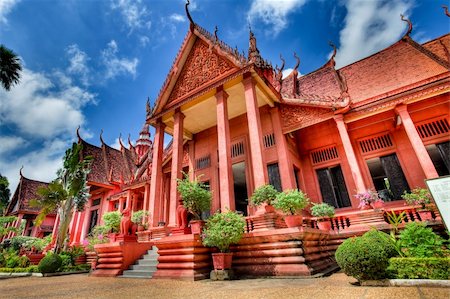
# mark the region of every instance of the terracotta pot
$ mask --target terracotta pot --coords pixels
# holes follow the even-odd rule
[[[297,227],[302,226],[303,222],[303,220],[302,215],[288,215],[283,218],[285,218],[285,222],[288,228],[295,227]]]
[[[267,204],[264,208],[266,213],[274,213],[275,211],[275,207],[271,205]]]
[[[218,270],[231,269],[232,261],[232,253],[212,253],[213,265],[215,270]]]
[[[109,240],[111,243],[116,241],[117,233],[109,233],[108,236]]]
[[[369,204],[367,204],[363,206],[359,209],[364,210],[369,210],[374,208]]]
[[[433,220],[431,211],[425,210],[419,210],[417,211],[419,215],[421,220],[424,221]]]
[[[380,209],[384,207],[384,202],[382,201],[377,201],[371,204],[371,206],[375,209]]]
[[[190,220],[191,230],[192,234],[201,234],[204,226],[205,225],[205,221],[201,220],[192,220],[191,222]]]
[[[142,224],[138,225],[137,230],[139,232],[141,232],[145,230],[145,229],[144,225],[140,225]]]
[[[328,220],[322,220],[324,221],[319,221],[318,220],[317,225],[320,230],[324,230],[327,231],[331,230],[331,222]]]

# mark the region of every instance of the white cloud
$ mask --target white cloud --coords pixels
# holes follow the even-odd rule
[[[7,24],[8,22],[6,18],[6,16],[10,13],[14,6],[20,2],[22,0],[0,0],[0,23]]]
[[[120,75],[125,74],[129,74],[135,77],[137,72],[137,66],[140,61],[136,58],[129,59],[127,58],[118,58],[117,56],[118,50],[118,46],[115,40],[111,40],[108,44],[106,49],[102,51],[101,55],[102,57],[102,61],[106,68],[105,79],[112,79]]]
[[[170,14],[169,18],[171,21],[176,22],[184,22],[186,20],[184,16],[176,13],[175,13],[171,15]]]
[[[19,136],[0,136],[0,145],[1,143],[0,151],[0,155],[10,152],[17,149],[21,147],[26,147],[27,143],[25,139]]]
[[[270,0],[253,0],[250,9],[247,16],[248,20],[252,25],[255,20],[259,20],[272,28],[266,31],[276,36],[279,32],[286,28],[288,21],[287,17],[289,13],[301,7],[305,4],[307,0],[276,0],[278,1]]]
[[[125,23],[130,30],[130,33],[137,29],[143,29],[141,28],[151,29],[151,22],[149,18],[149,12],[146,6],[142,2],[141,0],[111,0],[111,8],[114,10],[119,10]]]
[[[90,71],[88,66],[88,62],[90,59],[84,51],[80,50],[78,44],[72,44],[66,49],[66,53],[69,58],[69,62],[70,64],[67,70],[69,74],[80,75],[80,80],[84,86],[89,86],[89,79]]]
[[[400,20],[400,14],[406,15],[413,5],[413,0],[381,1],[353,0],[347,0],[345,4],[347,11],[344,28],[340,32],[340,46],[336,56],[336,63],[338,68],[368,56],[390,45],[398,40],[405,31],[407,27],[406,23]]]
[[[149,43],[150,41],[149,37],[145,36],[141,36],[139,39],[140,43],[142,47],[146,47]]]
[[[72,85],[71,79],[60,73],[56,73],[52,76],[34,72],[24,67],[22,73],[21,81],[19,85],[15,86],[8,92],[0,89],[0,123],[17,127],[19,133],[34,137],[48,138],[63,133],[73,133],[78,125],[84,123],[84,117],[81,110],[82,107],[89,103],[93,103],[95,99],[95,95],[77,86]]]

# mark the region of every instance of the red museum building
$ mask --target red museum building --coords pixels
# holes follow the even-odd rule
[[[241,211],[247,218],[247,232],[241,243],[233,248],[236,273],[244,275],[311,275],[333,266],[333,252],[339,243],[347,237],[369,229],[369,225],[388,227],[382,212],[360,210],[354,194],[371,189],[377,190],[385,202],[384,211],[407,211],[409,221],[421,220],[415,210],[401,199],[402,192],[425,186],[424,180],[449,175],[450,165],[449,103],[450,79],[450,34],[445,35],[420,45],[410,37],[412,26],[409,20],[406,34],[392,45],[370,56],[339,69],[335,68],[335,54],[319,69],[299,77],[299,57],[291,73],[283,79],[284,60],[281,68],[275,68],[260,55],[254,34],[250,32],[248,55],[243,55],[195,23],[188,13],[190,27],[153,107],[148,104],[146,121],[136,145],[122,145],[120,150],[113,149],[101,140],[101,146],[89,144],[78,135],[85,155],[91,155],[95,158],[88,179],[92,196],[84,212],[75,212],[70,231],[71,244],[80,244],[95,225],[100,224],[103,212],[129,208],[133,211],[144,209],[150,212],[149,230],[138,233],[139,242],[158,247],[159,263],[155,277],[205,278],[210,270],[210,249],[202,246],[198,235],[170,235],[171,228],[177,227],[176,213],[179,197],[176,188],[176,179],[182,178],[182,171],[205,182],[209,186],[213,196],[211,212],[228,209]],[[332,230],[327,232],[316,229],[314,218],[304,210],[304,226],[296,229],[286,228],[279,213],[263,214],[247,204],[254,189],[269,182],[279,190],[301,189],[315,202],[326,202],[337,208]],[[30,198],[19,189],[30,180],[23,177],[7,211],[11,215],[32,219],[30,212],[19,207]],[[172,142],[164,149],[164,133],[172,135]],[[108,274],[108,262],[106,258],[98,274]],[[432,224],[441,225],[440,215],[435,211]],[[150,124],[156,131],[152,142],[148,130]]]

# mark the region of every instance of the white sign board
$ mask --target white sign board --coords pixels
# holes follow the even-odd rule
[[[427,180],[426,181],[427,186],[433,198],[438,209],[444,224],[448,231],[450,228],[450,176],[445,176],[439,178]]]

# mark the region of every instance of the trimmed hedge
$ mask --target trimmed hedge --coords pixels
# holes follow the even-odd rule
[[[39,270],[39,272],[44,273],[53,273],[57,271],[61,266],[62,265],[62,261],[61,257],[57,254],[48,253],[40,262],[38,266]]]
[[[389,261],[388,271],[393,278],[406,279],[439,279],[446,280],[450,279],[450,258],[391,258]]]
[[[35,273],[39,272],[38,267],[39,266],[28,266],[30,267],[22,268],[0,268],[0,272],[5,273],[21,273],[30,272]]]
[[[335,254],[336,260],[338,264],[347,275],[352,276],[360,281],[367,280],[372,280],[383,279],[387,277],[386,269],[389,264],[389,259],[397,255],[395,247],[390,240],[388,235],[382,232],[376,230],[372,230],[359,237],[355,237],[345,240],[338,248]]]

